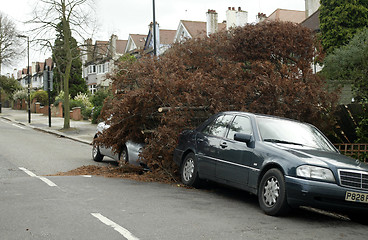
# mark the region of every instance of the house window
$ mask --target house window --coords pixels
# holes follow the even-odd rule
[[[97,90],[97,85],[89,85],[89,90],[93,96],[93,93],[94,95]]]
[[[89,68],[89,74],[94,73],[95,67],[94,65],[90,65]]]

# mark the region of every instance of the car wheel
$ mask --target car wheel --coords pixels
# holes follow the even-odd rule
[[[181,177],[181,181],[186,185],[190,186],[197,187],[199,186],[200,180],[198,176],[198,168],[196,159],[194,153],[189,153],[185,158],[183,162],[182,163],[180,170]]]
[[[93,144],[92,155],[93,160],[97,162],[101,162],[102,161],[104,156],[100,153],[99,146],[95,144]]]
[[[281,171],[277,169],[269,169],[262,178],[259,186],[258,197],[260,208],[268,215],[274,216],[286,214],[290,208],[287,203],[286,196],[285,182],[284,177]]]
[[[119,167],[122,167],[129,163],[129,161],[128,152],[126,147],[124,147],[121,152],[119,156]]]

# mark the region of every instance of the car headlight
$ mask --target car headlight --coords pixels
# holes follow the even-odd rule
[[[319,167],[307,165],[302,165],[304,166],[299,166],[296,170],[296,172],[297,176],[305,178],[320,180],[332,182],[335,182],[335,179],[333,174],[331,170],[326,168]]]

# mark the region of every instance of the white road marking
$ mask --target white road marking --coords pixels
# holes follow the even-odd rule
[[[32,172],[25,168],[21,167],[18,168],[23,171],[30,176],[33,177],[37,178],[41,180],[51,187],[56,187],[57,185],[48,179],[44,177],[38,176]]]
[[[126,229],[117,224],[109,219],[105,217],[99,213],[91,213],[91,215],[95,217],[100,220],[100,221],[106,225],[111,227],[122,235],[128,240],[140,240],[136,237]]]
[[[25,129],[27,129],[23,127],[16,124],[11,124],[14,126],[24,130]]]
[[[83,177],[87,178],[91,178],[93,176],[89,175],[80,175]]]
[[[21,167],[18,168],[23,171],[29,175],[29,176],[33,177],[37,177],[37,175],[25,168]]]

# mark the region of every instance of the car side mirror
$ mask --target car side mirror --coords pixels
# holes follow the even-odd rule
[[[252,139],[252,135],[248,134],[239,133],[235,133],[234,138],[234,140],[242,142],[249,144],[250,143]]]

